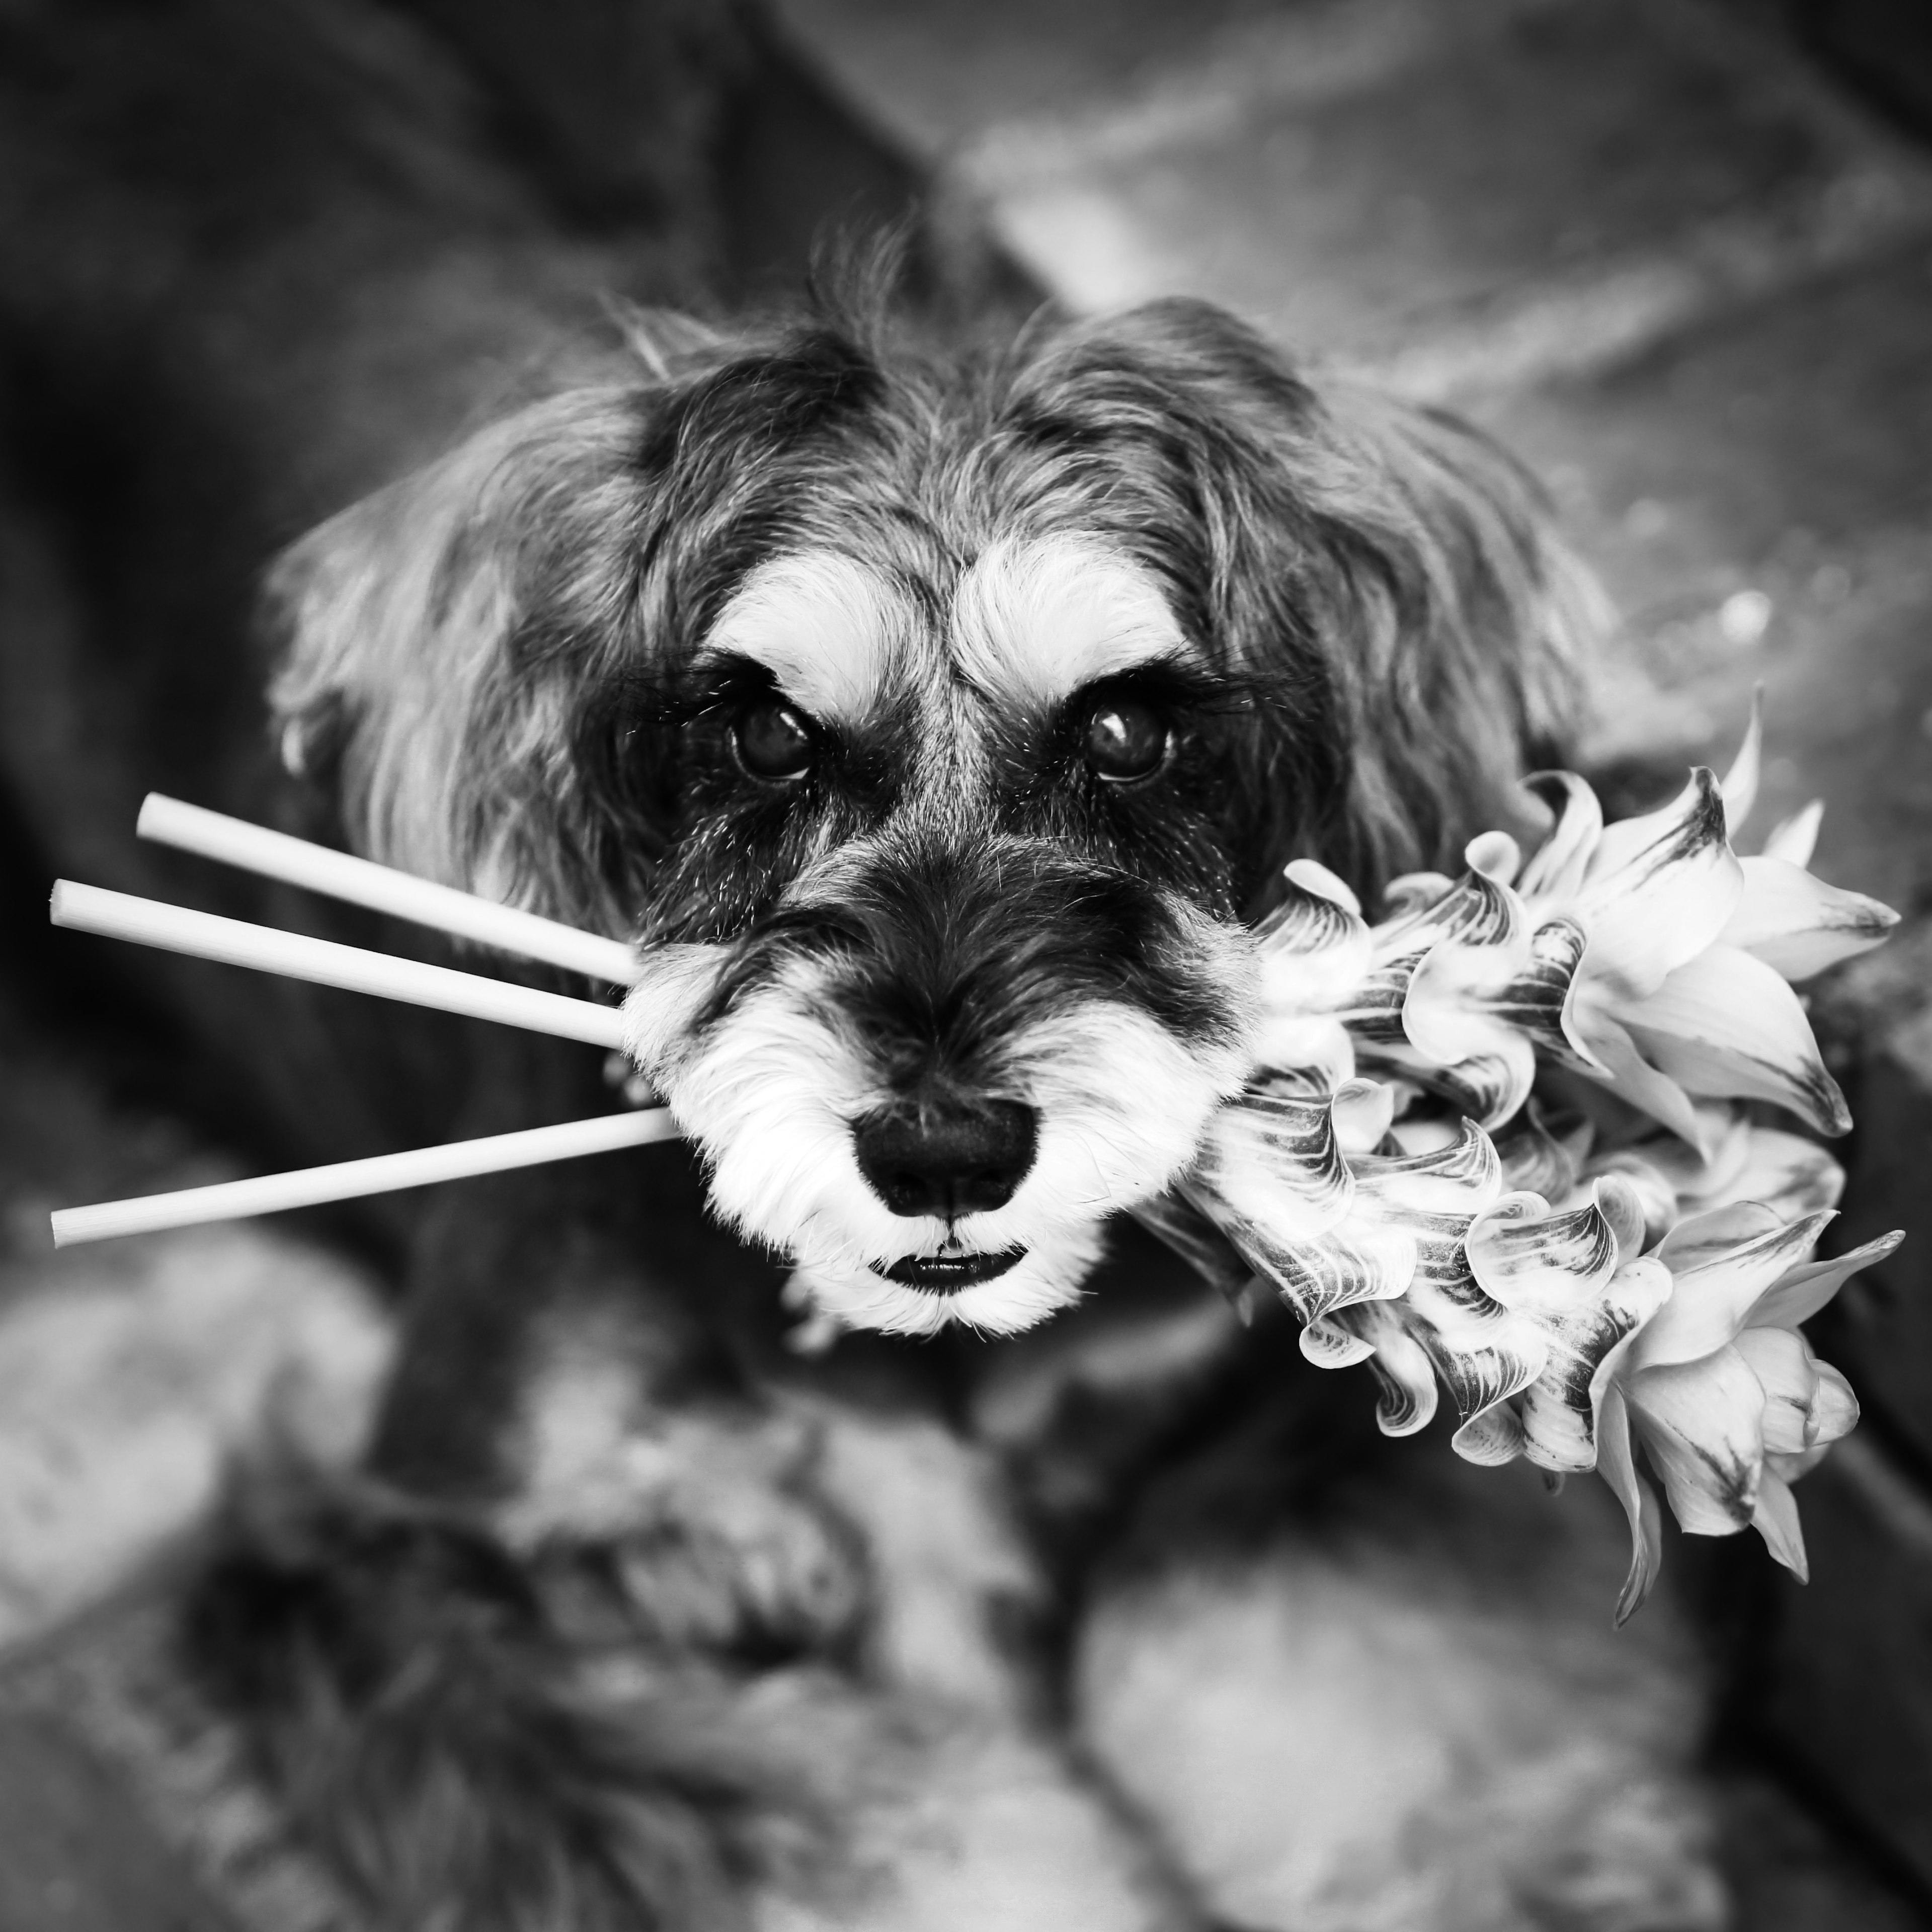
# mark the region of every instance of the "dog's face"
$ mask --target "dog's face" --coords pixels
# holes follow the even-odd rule
[[[1077,1294],[1110,1216],[1167,1188],[1191,1160],[1209,1114],[1250,1073],[1259,1016],[1246,922],[1286,858],[1316,851],[1361,877],[1427,857],[1513,772],[1522,745],[1556,728],[1575,596],[1516,474],[1482,443],[1439,422],[1364,406],[1338,414],[1226,317],[1178,304],[1039,339],[994,364],[962,370],[891,353],[825,323],[763,346],[688,338],[646,379],[543,404],[316,534],[283,568],[295,646],[277,694],[298,752],[334,746],[363,842],[389,861],[640,938],[645,970],[626,1007],[632,1055],[709,1160],[715,1207],[744,1233],[790,1256],[817,1306],[849,1324],[926,1333],[955,1319],[997,1332],[1023,1328]]]
[[[790,548],[752,570],[707,628],[668,701],[681,736],[682,803],[630,1018],[634,1054],[710,1160],[716,1205],[744,1231],[793,1256],[818,1306],[854,1324],[916,1332],[955,1318],[996,1331],[1024,1327],[1078,1292],[1106,1216],[1166,1187],[1189,1159],[1210,1112],[1247,1073],[1254,994],[1232,855],[1220,831],[1240,704],[1222,669],[1183,632],[1157,576],[1124,546],[1084,528],[1018,530],[960,545],[922,517],[895,545]]]

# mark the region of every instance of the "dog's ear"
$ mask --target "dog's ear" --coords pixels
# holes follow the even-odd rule
[[[1069,332],[1035,364],[1058,416],[1073,410],[1083,442],[1137,442],[1193,550],[1168,566],[1176,584],[1199,586],[1200,608],[1186,616],[1216,635],[1235,664],[1254,676],[1269,718],[1244,781],[1258,877],[1300,850],[1322,857],[1371,894],[1394,872],[1452,862],[1466,837],[1520,814],[1514,781],[1524,770],[1562,757],[1581,706],[1582,669],[1605,620],[1603,597],[1555,536],[1545,498],[1525,471],[1481,434],[1451,418],[1344,384],[1314,382],[1244,325],[1206,304],[1169,301]]]
[[[267,604],[283,652],[269,694],[287,764],[334,783],[350,842],[379,861],[581,926],[622,934],[639,916],[672,802],[646,745],[668,657],[694,637],[757,538],[742,508],[747,476],[777,477],[790,460],[808,469],[814,449],[875,397],[881,377],[869,343],[831,315],[767,333],[726,338],[682,318],[634,310],[622,317],[628,356],[620,380],[554,394],[481,431],[446,458],[339,514],[288,550],[269,575]]]
[[[648,492],[635,460],[650,398],[640,388],[572,392],[535,404],[476,434],[452,453],[334,517],[284,554],[267,581],[268,609],[284,650],[269,695],[287,766],[334,782],[350,842],[368,856],[418,875],[561,916],[584,918],[596,893],[581,873],[587,854],[568,854],[574,784],[561,715],[579,670],[569,660],[587,639],[607,639],[626,628]]]
[[[1336,859],[1369,880],[1426,865],[1460,871],[1461,846],[1477,832],[1523,823],[1521,775],[1568,760],[1581,723],[1592,660],[1611,620],[1608,598],[1556,532],[1548,498],[1524,468],[1487,437],[1457,418],[1340,384],[1320,393],[1313,426],[1339,460],[1338,487],[1316,493],[1322,542],[1310,576],[1324,592],[1331,674],[1351,747],[1344,812],[1328,836]]]
[[[613,685],[647,667],[664,614],[646,608],[652,562],[677,548],[666,532],[675,515],[695,523],[703,505],[673,508],[684,461],[771,441],[772,411],[745,400],[763,382],[812,416],[812,399],[837,387],[847,347],[833,339],[726,338],[700,322],[665,311],[626,309],[616,315],[626,350],[608,383],[554,394],[482,430],[444,458],[338,514],[284,552],[267,577],[265,609],[279,658],[268,694],[285,765],[334,789],[345,835],[357,850],[409,872],[580,924],[621,932],[638,913],[636,866],[651,837],[635,801],[613,782],[610,710]],[[698,491],[722,488],[715,460]]]

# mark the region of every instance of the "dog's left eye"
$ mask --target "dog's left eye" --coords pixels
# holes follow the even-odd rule
[[[1168,718],[1155,705],[1132,696],[1114,694],[1096,700],[1088,712],[1084,736],[1083,753],[1089,768],[1102,780],[1120,784],[1145,777],[1159,768],[1166,756],[1172,732]]]
[[[802,712],[779,699],[767,698],[748,704],[739,713],[734,728],[734,740],[740,762],[748,773],[760,778],[774,781],[801,777],[812,767],[815,752],[815,738],[810,722]]]

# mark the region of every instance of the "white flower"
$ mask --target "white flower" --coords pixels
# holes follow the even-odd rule
[[[1700,767],[1678,799],[1660,811],[1606,826],[1593,790],[1574,774],[1543,774],[1529,783],[1554,808],[1551,831],[1526,865],[1514,840],[1498,832],[1471,842],[1460,879],[1420,874],[1396,884],[1393,916],[1371,928],[1342,882],[1307,861],[1289,868],[1284,901],[1262,928],[1260,949],[1268,1010],[1262,1049],[1265,1065],[1304,1072],[1329,1091],[1360,1069],[1396,1071],[1432,1086],[1488,1126],[1509,1119],[1527,1099],[1540,1055],[1598,1080],[1700,1149],[1702,1131],[1694,1097],[1770,1100],[1828,1136],[1850,1125],[1841,1095],[1820,1059],[1803,1008],[1790,984],[1879,942],[1897,916],[1876,902],[1823,885],[1803,868],[1817,824],[1815,809],[1780,827],[1766,854],[1740,860],[1728,840],[1755,794],[1760,729],[1756,718],[1725,784]]]
[[[1701,1135],[1696,1147],[1667,1132],[1655,1132],[1582,1159],[1578,1173],[1582,1184],[1615,1172],[1632,1185],[1643,1208],[1647,1242],[1658,1241],[1684,1216],[1744,1202],[1762,1203],[1784,1221],[1837,1206],[1844,1185],[1844,1171],[1827,1150],[1814,1141],[1754,1121],[1744,1106],[1727,1102],[1704,1102],[1695,1107]]]
[[[1186,1201],[1218,1229],[1250,1269],[1275,1288],[1305,1325],[1304,1334],[1336,1310],[1414,1292],[1419,1268],[1425,1278],[1444,1248],[1455,1246],[1472,1217],[1501,1193],[1501,1165],[1490,1138],[1471,1122],[1450,1144],[1416,1155],[1384,1152],[1394,1096],[1386,1085],[1354,1079],[1332,1096],[1302,1096],[1263,1090],[1247,1094],[1221,1108],[1180,1190]]]
[[[1797,1330],[1850,1274],[1892,1251],[1896,1234],[1829,1263],[1807,1260],[1832,1213],[1844,1173],[1816,1143],[1762,1124],[1753,1107],[1774,1102],[1825,1135],[1850,1125],[1792,983],[1877,943],[1896,919],[1877,902],[1821,885],[1806,870],[1819,820],[1815,806],[1778,829],[1762,854],[1740,860],[1730,842],[1755,794],[1760,734],[1757,716],[1724,783],[1705,769],[1664,809],[1606,827],[1594,792],[1574,775],[1546,774],[1531,783],[1553,808],[1550,830],[1528,862],[1506,834],[1472,840],[1460,878],[1419,874],[1390,888],[1391,916],[1372,927],[1343,883],[1306,860],[1288,868],[1282,901],[1258,935],[1266,1010],[1257,1078],[1216,1114],[1179,1190],[1142,1217],[1240,1303],[1251,1274],[1270,1282],[1301,1320],[1303,1353],[1323,1366],[1368,1362],[1381,1382],[1380,1426],[1401,1435],[1426,1426],[1446,1388],[1458,1415],[1454,1448],[1480,1463],[1525,1457],[1557,1475],[1598,1468],[1629,1514],[1634,1552],[1618,1621],[1641,1602],[1657,1572],[1660,1514],[1642,1456],[1688,1531],[1721,1534],[1755,1525],[1779,1560],[1803,1575],[1804,1548],[1789,1484],[1856,1420],[1850,1389]],[[1460,1132],[1437,1104],[1398,1118],[1426,1094],[1460,1112]],[[1544,1072],[1556,1114],[1525,1104]]]
[[[1742,1203],[1692,1217],[1672,1230],[1654,1252],[1672,1280],[1668,1299],[1606,1369],[1598,1410],[1598,1468],[1622,1501],[1633,1528],[1633,1565],[1619,1606],[1620,1622],[1641,1603],[1655,1576],[1660,1553],[1657,1509],[1632,1452],[1640,1444],[1682,1526],[1691,1534],[1726,1534],[1754,1526],[1776,1558],[1802,1578],[1807,1574],[1803,1541],[1790,1484],[1856,1423],[1858,1406],[1843,1376],[1816,1357],[1798,1326],[1826,1305],[1849,1276],[1891,1254],[1904,1236],[1894,1232],[1828,1262],[1807,1259],[1832,1214],[1828,1209],[1788,1223],[1762,1204]]]

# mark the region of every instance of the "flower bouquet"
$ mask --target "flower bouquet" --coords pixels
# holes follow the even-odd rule
[[[1550,808],[1550,829],[1529,857],[1504,832],[1472,841],[1461,877],[1412,874],[1390,886],[1388,917],[1371,926],[1349,888],[1319,864],[1297,861],[1261,934],[1268,1010],[1261,1072],[1219,1114],[1189,1175],[1139,1217],[1238,1303],[1257,1279],[1275,1289],[1300,1322],[1304,1355],[1328,1369],[1366,1362],[1380,1384],[1379,1426],[1394,1436],[1426,1427],[1445,1388],[1456,1411],[1454,1450],[1478,1464],[1528,1458],[1556,1480],[1595,1468],[1629,1515],[1634,1553],[1618,1621],[1641,1604],[1660,1566],[1660,1508],[1639,1453],[1686,1531],[1720,1535],[1755,1526],[1777,1559],[1803,1577],[1805,1550],[1790,1485],[1857,1420],[1852,1392],[1799,1331],[1849,1276],[1895,1248],[1895,1232],[1828,1262],[1811,1258],[1844,1183],[1841,1169],[1817,1143],[1763,1123],[1774,1108],[1828,1136],[1850,1125],[1792,985],[1879,942],[1897,918],[1886,907],[1819,882],[1807,869],[1820,812],[1815,805],[1773,832],[1761,854],[1740,859],[1731,843],[1756,790],[1760,729],[1757,718],[1725,781],[1702,769],[1664,810],[1607,826],[1591,787],[1562,772],[1528,781]]]
[[[1634,1550],[1618,1621],[1640,1604],[1658,1571],[1660,1514],[1652,1478],[1687,1531],[1719,1534],[1756,1526],[1778,1559],[1803,1576],[1804,1550],[1790,1485],[1856,1420],[1853,1394],[1798,1332],[1851,1274],[1892,1251],[1895,1233],[1827,1262],[1813,1258],[1844,1177],[1817,1142],[1765,1124],[1775,1108],[1827,1137],[1850,1124],[1792,986],[1880,941],[1896,915],[1809,874],[1820,808],[1809,807],[1744,859],[1731,844],[1756,793],[1760,730],[1756,716],[1725,781],[1702,769],[1664,810],[1607,826],[1589,785],[1564,772],[1527,782],[1549,808],[1550,830],[1531,856],[1501,832],[1472,841],[1460,878],[1422,873],[1394,881],[1377,925],[1334,874],[1307,860],[1288,866],[1280,902],[1256,934],[1264,998],[1258,1072],[1211,1119],[1203,1145],[1174,1188],[1130,1210],[1242,1306],[1257,1280],[1272,1286],[1300,1322],[1303,1353],[1324,1368],[1366,1362],[1381,1384],[1380,1426],[1399,1436],[1426,1426],[1445,1388],[1456,1408],[1455,1450],[1480,1464],[1526,1457],[1552,1476],[1598,1470],[1628,1513]],[[55,923],[622,1048],[628,1037],[617,1007],[61,881],[51,909]],[[620,987],[638,975],[628,946],[177,802],[150,797],[141,835]],[[623,1114],[55,1214],[57,1245],[272,1211],[666,1139],[678,1129],[662,1106]]]

